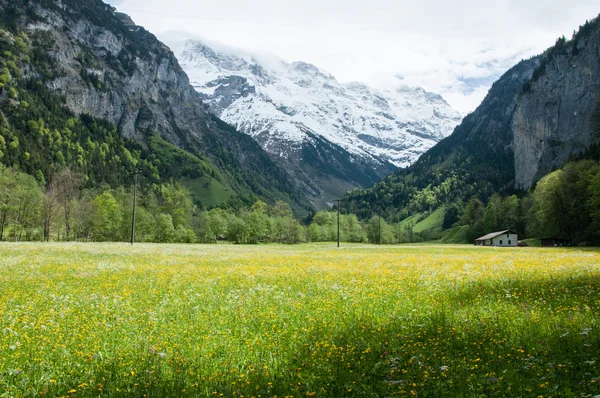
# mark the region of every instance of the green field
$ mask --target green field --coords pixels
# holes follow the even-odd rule
[[[479,248],[471,246],[388,246],[348,245],[338,250],[330,244],[293,246],[169,245],[75,244],[0,244],[0,397],[68,396],[77,397],[173,397],[178,396],[269,397],[342,396],[499,397],[596,397],[600,392],[600,250],[522,248],[516,249]]]

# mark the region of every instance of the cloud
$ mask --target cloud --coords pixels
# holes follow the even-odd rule
[[[295,0],[224,0],[199,4],[196,0],[122,0],[110,2],[171,45],[174,39],[161,37],[161,33],[175,29],[252,52],[274,54],[288,62],[299,60],[312,63],[330,72],[342,82],[361,81],[379,88],[402,84],[417,85],[442,95],[453,107],[462,112],[472,111],[483,99],[493,81],[521,59],[537,54],[553,44],[556,38],[562,35],[569,36],[576,27],[597,15],[597,0],[571,0],[567,7],[562,0],[547,0],[542,3],[531,0],[500,0],[485,2],[478,0],[428,0],[420,2],[401,0],[304,0],[300,2]],[[402,76],[402,82],[395,76]]]

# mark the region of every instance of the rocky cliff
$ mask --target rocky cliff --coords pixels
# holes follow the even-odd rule
[[[569,42],[560,39],[555,46],[544,54],[541,64],[517,102],[511,121],[515,171],[515,187],[519,189],[527,189],[544,175],[566,163],[570,157],[583,154],[598,137],[594,136],[590,118],[600,97],[600,36],[599,21],[594,21],[586,26]]]
[[[151,136],[158,136],[197,157],[214,164],[225,176],[220,183],[235,193],[248,196],[255,194],[268,200],[285,199],[305,208],[309,204],[301,199],[286,172],[271,160],[265,152],[249,137],[236,131],[209,113],[192,86],[171,50],[143,28],[135,25],[131,19],[98,0],[68,0],[52,1],[0,0],[0,10],[15,27],[15,31],[24,30],[27,35],[45,33],[45,48],[39,48],[55,61],[55,70],[43,81],[47,87],[64,98],[68,107],[77,114],[86,114],[105,119],[117,127],[123,136],[134,140],[148,149]]]
[[[582,26],[571,40],[561,39],[543,54],[520,62],[494,83],[481,105],[463,120],[451,136],[443,140],[423,155],[415,164],[390,176],[370,190],[353,192],[348,195],[349,205],[359,207],[362,217],[368,217],[376,209],[388,215],[394,214],[401,208],[413,213],[430,210],[454,201],[467,201],[475,195],[485,201],[494,193],[499,192],[505,194],[529,188],[547,173],[562,166],[571,158],[582,156],[592,148],[597,152],[600,130],[600,19],[596,18]]]

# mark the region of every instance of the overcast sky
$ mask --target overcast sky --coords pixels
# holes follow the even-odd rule
[[[600,13],[599,0],[497,0],[493,1],[471,0],[428,0],[424,1],[388,0],[229,0],[207,1],[185,0],[110,0],[120,11],[128,13],[136,22],[164,40],[163,32],[178,31],[249,51],[275,55],[289,62],[299,60],[312,63],[332,73],[340,82],[361,81],[375,87],[386,88],[403,83],[439,93],[456,109],[464,113],[476,109],[495,79],[520,60],[541,52],[553,44],[560,35],[571,37],[574,29]]]

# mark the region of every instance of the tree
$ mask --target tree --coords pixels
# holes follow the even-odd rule
[[[369,242],[375,244],[379,243],[384,244],[389,244],[394,243],[394,231],[392,227],[388,225],[386,221],[381,217],[377,216],[373,216],[369,221],[366,227],[366,232]]]
[[[309,234],[312,242],[327,241],[337,241],[337,213],[322,211],[318,211],[313,217],[312,222],[309,228]]]
[[[136,236],[135,240],[141,242],[153,242],[156,230],[156,220],[148,210],[144,207],[141,206],[136,209],[135,226],[135,232]]]
[[[461,219],[461,224],[469,226],[469,230],[467,233],[467,237],[470,242],[481,236],[484,235],[484,228],[483,221],[485,213],[485,208],[482,202],[477,198],[472,198],[467,204],[465,211]]]
[[[43,196],[37,181],[34,177],[18,171],[14,169],[1,167],[0,170],[0,240],[4,239],[5,231],[14,241],[19,241],[25,239],[33,239],[36,233],[35,229],[40,225]]]
[[[265,214],[258,211],[251,211],[242,215],[242,218],[246,224],[246,228],[248,236],[248,243],[257,243],[263,239],[268,233],[267,227],[268,225],[267,221],[267,217]]]
[[[160,186],[160,199],[161,203],[160,210],[162,213],[171,215],[173,224],[177,226],[181,225],[186,227],[190,226],[190,222],[194,211],[194,204],[189,190],[177,183],[173,184],[168,184]]]
[[[59,206],[58,197],[57,193],[53,184],[49,184],[45,189],[44,192],[42,210],[42,221],[43,237],[46,242],[50,241],[51,229],[52,225],[58,221],[59,217]]]
[[[210,226],[209,219],[210,218],[208,212],[203,211],[196,215],[193,219],[193,228],[199,242],[206,243],[213,242],[215,235],[212,231]]]
[[[73,226],[74,235],[75,239],[87,241],[91,240],[93,237],[93,233],[95,214],[95,208],[93,202],[95,197],[92,192],[85,192],[77,203],[74,209]]]
[[[272,216],[274,217],[293,218],[293,213],[288,203],[281,201],[277,201],[273,207],[272,212]]]
[[[498,230],[498,214],[496,206],[490,201],[486,207],[483,221],[484,233],[489,233],[494,232]]]
[[[162,213],[156,217],[156,221],[155,242],[162,243],[169,243],[174,241],[176,234],[175,229],[171,215]]]
[[[571,213],[569,208],[568,189],[566,182],[565,174],[563,170],[558,170],[542,178],[538,183],[535,192],[534,197],[536,213],[541,229],[542,233],[549,237],[565,235],[571,239],[573,235],[573,226],[571,222]]]
[[[597,239],[600,238],[600,171],[591,179],[588,189],[589,193],[588,205],[590,210],[590,216],[592,221],[591,230],[592,233]]]
[[[75,200],[78,198],[80,189],[85,180],[84,175],[74,172],[68,168],[65,168],[53,176],[51,183],[52,187],[51,190],[56,196],[56,198],[62,208],[65,224],[65,237],[67,241],[70,239],[71,231],[71,222],[73,209],[75,205]]]
[[[341,228],[341,239],[345,242],[349,242],[358,243],[366,241],[366,237],[362,227],[356,215],[353,214],[349,215],[342,215],[340,220]]]
[[[520,199],[516,195],[512,195],[503,199],[499,211],[499,218],[498,222],[504,227],[501,228],[511,229],[521,233],[525,232],[523,225],[520,221],[522,217],[520,210],[521,206]]]
[[[234,215],[229,218],[228,222],[227,233],[227,237],[229,241],[237,243],[246,243],[247,238],[248,236],[248,232],[246,222],[242,219]]]
[[[256,212],[262,214],[266,214],[267,212],[267,207],[268,207],[266,203],[260,200],[257,200],[252,206],[250,210],[252,212]]]
[[[452,228],[454,225],[460,221],[461,209],[463,205],[461,201],[459,206],[459,203],[454,203],[448,206],[445,213],[442,227],[444,230]]]
[[[119,229],[122,215],[118,204],[113,195],[107,191],[95,197],[92,203],[94,211],[94,215],[92,221],[92,235],[96,241],[112,241],[116,240],[119,234]]]
[[[187,228],[180,224],[175,230],[175,242],[180,243],[193,243],[195,242],[197,238],[193,230],[189,228]]]
[[[208,225],[209,229],[212,234],[211,241],[217,241],[221,237],[226,235],[227,231],[227,215],[223,209],[218,208],[211,210],[208,214]]]
[[[10,202],[11,180],[8,175],[8,170],[3,166],[5,165],[0,164],[0,241],[4,240],[4,230],[7,223],[10,207]]]

